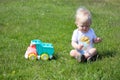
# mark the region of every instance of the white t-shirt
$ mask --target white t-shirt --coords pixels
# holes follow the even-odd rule
[[[72,37],[72,41],[75,41],[77,44],[81,44],[85,47],[81,48],[84,50],[87,50],[91,48],[93,48],[93,41],[96,37],[96,34],[95,34],[93,29],[91,27],[88,32],[84,33],[77,29],[74,30]]]

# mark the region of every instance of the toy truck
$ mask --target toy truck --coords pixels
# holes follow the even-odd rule
[[[34,40],[31,40],[30,46],[28,47],[25,54],[25,58],[28,59],[33,60],[37,59],[46,60],[54,58],[53,57],[54,52],[54,48],[52,44],[50,43],[45,43],[40,40],[36,40],[38,39]]]

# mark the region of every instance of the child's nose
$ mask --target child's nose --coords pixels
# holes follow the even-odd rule
[[[84,27],[81,28],[86,29],[88,28],[84,26]]]

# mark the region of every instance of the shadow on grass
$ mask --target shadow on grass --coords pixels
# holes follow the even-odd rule
[[[98,52],[98,55],[96,55],[89,61],[91,62],[95,62],[97,60],[101,60],[105,58],[114,57],[116,55],[116,51],[104,51],[102,52]],[[59,56],[58,54],[54,54],[53,58],[50,60],[56,60],[60,57]],[[85,59],[82,63],[84,63],[89,62]]]
[[[102,52],[98,52],[97,55],[93,56],[90,60],[85,59],[83,62],[83,63],[86,62],[84,63],[95,62],[97,60],[101,60],[105,58],[114,57],[116,55],[116,51],[104,51]]]
[[[50,60],[56,60],[60,57],[56,54],[54,54],[52,59]]]
[[[113,57],[116,55],[116,51],[103,51],[102,53],[98,52],[99,56],[98,59],[102,59],[108,57],[106,58]]]

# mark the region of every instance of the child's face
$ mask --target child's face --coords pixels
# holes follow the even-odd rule
[[[76,24],[79,30],[85,33],[86,32],[88,32],[90,25],[88,24],[82,24],[78,23],[80,24]]]

